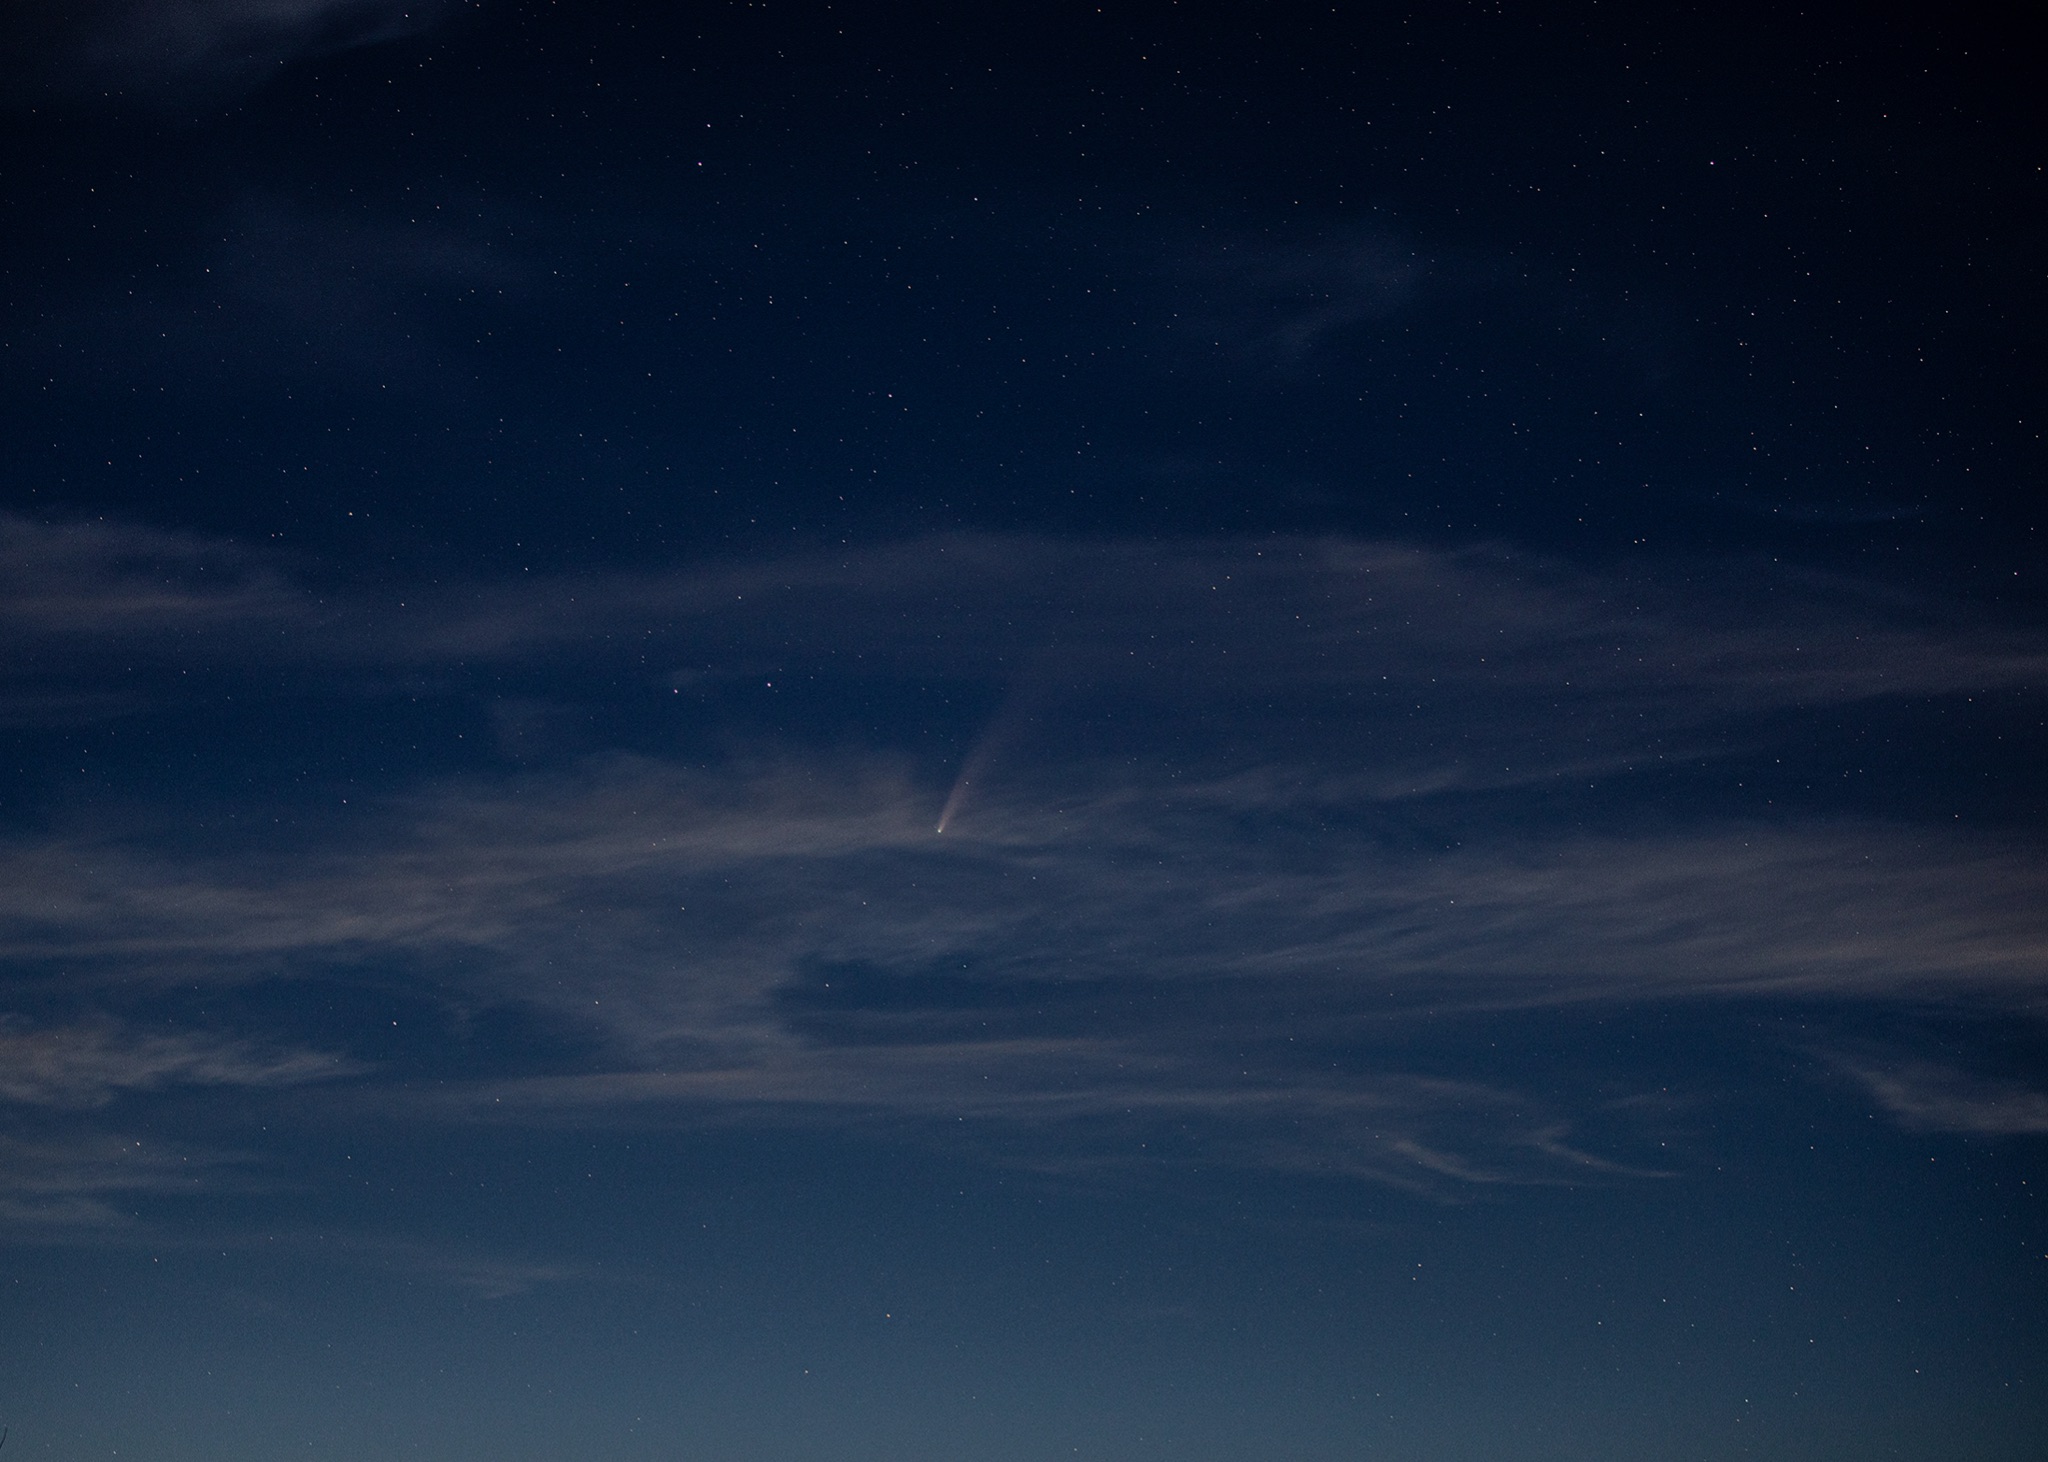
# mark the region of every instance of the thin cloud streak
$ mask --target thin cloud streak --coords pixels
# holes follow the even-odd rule
[[[348,1264],[367,1270],[419,1278],[487,1300],[514,1298],[545,1286],[592,1279],[594,1271],[587,1265],[526,1259],[426,1243],[400,1237],[360,1233],[285,1235],[281,1242],[267,1239],[261,1247],[273,1251],[280,1247],[309,1252],[326,1261]]]
[[[691,675],[738,676],[806,659],[876,674],[903,670],[1011,680],[1027,662],[1055,689],[1104,683],[1155,695],[1430,684],[1460,695],[1564,697],[1596,710],[1665,710],[1677,719],[2034,684],[2048,667],[2041,636],[1952,607],[1880,593],[1853,580],[1713,565],[1667,566],[1657,579],[1604,578],[1492,550],[1443,551],[1355,539],[1269,539],[1256,544],[1068,542],[960,533],[850,552],[634,573],[317,594],[292,582],[287,563],[229,543],[117,523],[46,524],[0,516],[0,636],[27,649],[43,643],[176,658],[186,633],[215,630],[212,658],[390,669],[673,654],[684,662],[723,661]]]
[[[1920,1131],[2012,1136],[2048,1133],[2048,1094],[2016,1083],[1995,1081],[1941,1064],[1912,1059],[1882,1064],[1843,1061],[1843,1068],[1867,1086],[1873,1097],[1905,1127]]]
[[[12,1240],[39,1235],[73,1241],[83,1232],[103,1236],[133,1232],[140,1220],[119,1201],[145,1194],[193,1194],[236,1159],[228,1155],[199,1151],[183,1145],[104,1132],[71,1133],[58,1137],[23,1138],[0,1132],[0,1222]]]
[[[1614,1161],[1572,1144],[1571,1122],[1528,1095],[1480,1083],[1398,1073],[1357,1077],[1343,1084],[1274,1068],[1222,1071],[1189,1056],[1089,1040],[960,1043],[935,1047],[795,1051],[776,1066],[678,1072],[619,1071],[486,1083],[437,1094],[433,1104],[448,1117],[491,1122],[634,1125],[653,1114],[669,1123],[818,1125],[983,1148],[1008,1164],[1048,1171],[1158,1166],[1228,1166],[1363,1178],[1420,1194],[1445,1196],[1445,1178],[1459,1185],[1555,1185],[1671,1176],[1667,1171]]]
[[[522,585],[515,593],[482,589],[416,621],[425,631],[414,652],[449,659],[522,657],[626,635],[637,650],[673,641],[739,646],[728,673],[856,652],[880,666],[994,675],[1034,654],[1078,683],[1110,683],[1157,694],[1237,689],[1249,694],[1402,683],[1495,698],[1531,694],[1587,702],[1620,696],[1630,711],[1663,708],[1685,718],[2034,683],[2048,667],[2048,652],[2037,637],[1871,591],[1852,581],[1763,572],[1761,583],[1704,566],[1680,586],[1602,579],[1492,551],[1447,552],[1356,540],[1272,540],[1256,546],[1084,544],[958,535],[858,553],[678,574]]]
[[[187,1033],[160,1035],[123,1030],[109,1022],[80,1026],[32,1029],[0,1019],[0,1101],[56,1108],[104,1107],[122,1094],[178,1086],[278,1087],[355,1074],[364,1068],[335,1054],[305,1050],[265,1050],[247,1042]]]
[[[291,60],[395,40],[430,28],[453,7],[449,0],[91,0],[70,4],[18,0],[5,37],[18,51],[10,67],[16,102],[49,95],[102,98],[110,91],[166,101],[224,97],[254,87]]]
[[[1179,340],[1175,359],[1219,357],[1228,364],[1289,369],[1298,368],[1344,331],[1392,316],[1415,304],[1431,265],[1416,250],[1387,235],[1362,234],[1293,245],[1277,244],[1253,235],[1222,239],[1185,252],[1169,272],[1183,295],[1167,329]]]
[[[848,553],[633,574],[316,593],[297,584],[284,559],[121,524],[46,525],[0,519],[0,554],[20,571],[0,588],[0,646],[20,669],[0,693],[0,721],[58,725],[226,695],[259,700],[291,685],[374,698],[425,675],[443,697],[503,697],[502,674],[610,671],[605,693],[644,713],[652,694],[683,690],[704,703],[761,681],[871,683],[929,677],[996,690],[1020,685],[1069,742],[1084,741],[1108,706],[1152,720],[1216,795],[1268,796],[1245,781],[1284,779],[1304,802],[1412,801],[1450,793],[1550,787],[1658,766],[1698,765],[1755,747],[1775,716],[1948,695],[2027,691],[2048,673],[2041,637],[1957,608],[1880,595],[1854,582],[1703,568],[1679,586],[1599,577],[1497,553],[1331,539],[1158,546],[958,535]],[[1006,723],[983,738],[1008,763],[1059,754],[1036,725]],[[987,802],[989,769],[970,756],[961,801]],[[1200,729],[1227,721],[1260,752],[1249,759]],[[510,738],[507,751],[546,753],[546,736]]]
[[[14,649],[31,651],[40,646],[175,649],[187,635],[226,631],[230,647],[306,620],[311,599],[290,586],[276,567],[223,540],[105,519],[47,523],[0,513],[0,637]]]

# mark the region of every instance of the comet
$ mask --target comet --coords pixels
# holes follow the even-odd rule
[[[982,775],[993,758],[996,738],[994,726],[980,740],[963,761],[958,775],[943,806],[935,831],[944,835],[949,824],[959,812],[977,778]]]
[[[1034,676],[1038,683],[1014,690],[992,718],[987,727],[964,759],[940,814],[935,831],[942,836],[959,814],[975,786],[986,779],[986,774],[998,755],[1012,740],[1042,696],[1043,682]]]

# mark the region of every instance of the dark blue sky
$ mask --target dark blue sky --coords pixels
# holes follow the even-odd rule
[[[2033,1459],[2048,1447],[2048,600],[2042,587],[2044,139],[2038,51],[1992,23],[1780,8],[420,4],[363,0],[38,0],[0,24],[0,1423],[25,1457],[553,1459]]]

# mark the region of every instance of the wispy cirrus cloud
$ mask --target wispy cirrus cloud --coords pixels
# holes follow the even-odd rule
[[[1226,708],[1258,735],[1327,721],[1354,748],[1365,729],[1375,752],[1364,764],[1321,748],[1285,748],[1313,779],[1407,790],[1668,756],[1686,760],[1773,712],[2038,685],[2048,669],[2048,645],[2030,628],[1856,582],[1758,566],[1668,565],[1655,576],[1603,576],[1495,550],[1444,551],[1347,538],[1146,544],[954,535],[850,551],[632,572],[318,591],[295,583],[287,562],[232,545],[115,523],[46,524],[0,520],[0,555],[18,571],[0,591],[0,643],[32,671],[12,688],[17,718],[106,691],[108,666],[202,668],[212,681],[292,667],[379,686],[395,673],[603,667],[698,690],[782,673],[842,680],[931,675],[1001,687],[1025,684],[1051,709],[1107,697],[1180,715],[1192,707]]]
[[[67,1024],[36,1024],[0,1014],[0,1226],[14,1239],[39,1235],[55,1239],[132,1234],[142,1226],[133,1204],[144,1197],[198,1193],[219,1187],[223,1177],[247,1165],[245,1156],[184,1142],[121,1133],[95,1121],[91,1115],[118,1102],[183,1088],[272,1090],[361,1073],[361,1064],[331,1053],[192,1030],[142,1031],[108,1017]]]
[[[279,1246],[299,1250],[331,1263],[351,1265],[361,1269],[418,1278],[491,1301],[526,1294],[540,1287],[593,1278],[593,1270],[584,1264],[539,1260],[426,1242],[387,1234],[343,1232],[285,1235],[281,1243],[275,1236],[266,1236],[262,1248],[275,1252]]]
[[[1850,822],[1797,830],[1734,826],[1646,836],[1511,837],[1418,858],[1370,837],[1316,838],[1306,859],[1290,796],[1258,810],[1240,784],[1217,790],[1186,779],[1060,788],[1022,769],[943,836],[933,830],[938,794],[896,765],[796,760],[711,773],[623,756],[509,786],[450,789],[386,809],[383,827],[342,854],[310,853],[287,862],[163,860],[76,842],[18,843],[6,853],[5,957],[232,979],[300,958],[349,959],[361,952],[493,952],[510,974],[541,950],[590,949],[589,963],[632,981],[646,964],[747,969],[751,996],[809,960],[900,962],[911,949],[971,950],[980,967],[1020,972],[1035,962],[1076,961],[1091,974],[1151,972],[1162,979],[1352,973],[1438,1000],[1529,1001],[1765,989],[1859,994],[1934,989],[2032,990],[2048,951],[2037,873],[2025,848]],[[1274,816],[1264,842],[1227,839],[1222,829],[1254,809]]]
[[[641,1124],[815,1126],[969,1147],[1012,1165],[1053,1172],[1206,1165],[1360,1178],[1423,1195],[1452,1189],[1569,1184],[1667,1176],[1666,1171],[1605,1156],[1573,1136],[1576,1116],[1530,1094],[1484,1083],[1396,1072],[1331,1081],[1274,1065],[1269,1057],[1210,1060],[1135,1043],[1071,1038],[1039,1041],[961,1041],[875,1047],[818,1048],[751,1065],[681,1071],[616,1070],[480,1084],[440,1094],[435,1105],[444,1116],[478,1121],[580,1125]]]
[[[1020,1162],[1161,1160],[1191,1123],[1205,1131],[1204,1160],[1345,1172],[1419,1186],[1596,1178],[1642,1166],[1574,1139],[1575,1113],[1529,1095],[1412,1065],[1330,1068],[1330,1058],[1398,1021],[1536,1008],[1730,997],[1813,1000],[1968,999],[2026,1009],[2039,1005],[2048,944],[2039,874],[2024,849],[1851,822],[1802,830],[1732,827],[1657,836],[1506,839],[1422,858],[1376,841],[1364,825],[1337,839],[1284,803],[1257,810],[1177,781],[1079,797],[1013,782],[942,836],[932,829],[937,791],[888,766],[791,761],[712,773],[617,757],[568,773],[442,790],[386,812],[346,853],[166,864],[15,848],[0,958],[124,982],[406,976],[460,1004],[527,1009],[589,1050],[573,1072],[465,1080],[433,1098],[444,1117],[576,1123],[649,1120],[907,1125],[935,1133],[961,1122]],[[166,1047],[128,1053],[134,1079],[297,1080],[320,1074],[310,1057],[273,1063]],[[65,1062],[50,1061],[48,1088],[63,1090]]]
[[[110,91],[181,100],[253,87],[290,60],[397,39],[429,28],[454,8],[452,0],[98,0],[66,5],[37,0],[18,0],[6,31],[15,51],[11,80],[20,97],[93,95]]]
[[[1909,1057],[1882,1061],[1865,1058],[1841,1061],[1842,1068],[1862,1082],[1879,1104],[1908,1128],[1922,1131],[1995,1135],[2048,1134],[2048,1093],[2016,1082],[1992,1079],[1945,1064]]]
[[[103,518],[47,524],[14,515],[0,515],[0,561],[5,583],[0,592],[0,635],[12,648],[33,653],[36,647],[148,649],[173,647],[195,634],[226,630],[236,637],[274,632],[279,625],[303,619],[309,604],[273,565],[226,541]],[[12,675],[18,677],[24,667],[17,661]]]
[[[470,405],[505,311],[529,302],[540,279],[558,284],[553,271],[534,268],[535,221],[474,194],[419,200],[359,200],[346,207],[318,206],[270,191],[250,190],[213,208],[163,241],[165,255],[142,287],[110,299],[87,281],[52,285],[37,309],[6,321],[0,380],[20,388],[59,379],[103,400],[140,390],[188,411],[218,410],[258,393],[274,411],[280,389],[288,401],[424,398],[446,411]],[[83,523],[72,523],[65,550],[81,552]],[[161,544],[167,560],[200,544]]]
[[[306,1050],[266,1050],[250,1042],[183,1032],[166,1035],[125,1030],[109,1022],[37,1028],[0,1019],[0,1101],[59,1108],[103,1107],[124,1093],[156,1090],[171,1086],[270,1087],[299,1084],[353,1073],[359,1066],[333,1054]]]
[[[1362,233],[1288,244],[1255,235],[1223,236],[1184,250],[1169,273],[1182,290],[1185,315],[1177,312],[1172,327],[1183,355],[1199,358],[1217,351],[1230,361],[1287,369],[1302,365],[1320,348],[1347,329],[1386,319],[1416,302],[1433,263],[1416,248],[1386,233]]]
[[[100,1131],[71,1131],[24,1137],[0,1133],[0,1222],[13,1240],[39,1235],[67,1239],[83,1233],[116,1234],[134,1229],[138,1219],[126,1203],[142,1195],[191,1193],[235,1163],[235,1158],[179,1144]]]
[[[868,1122],[980,1133],[1024,1161],[1049,1131],[1093,1133],[1063,1154],[1152,1154],[1199,1125],[1210,1156],[1430,1185],[1540,1180],[1644,1167],[1573,1136],[1586,1113],[1407,1057],[1356,1067],[1342,1058],[1388,1020],[1697,999],[1971,1000],[2038,1011],[2048,956],[2042,859],[2026,841],[1843,816],[1587,824],[1544,801],[1569,782],[1765,744],[1786,715],[2038,683],[2048,652],[2025,627],[1835,579],[1698,566],[1638,580],[1485,552],[1336,539],[1150,545],[957,535],[869,549],[600,575],[310,592],[266,555],[125,526],[12,521],[0,541],[23,572],[0,592],[0,627],[44,696],[98,685],[108,664],[192,667],[159,693],[185,696],[198,680],[247,698],[284,670],[366,698],[422,672],[449,698],[477,694],[466,677],[540,676],[561,693],[682,702],[715,727],[740,690],[824,679],[850,689],[930,679],[1010,696],[961,776],[935,768],[912,732],[853,748],[735,713],[725,751],[699,759],[605,749],[391,786],[333,831],[246,852],[193,850],[147,819],[79,818],[0,846],[0,961],[104,992],[292,980],[404,982],[457,1006],[521,1010],[581,1052],[566,1067],[468,1076],[435,1099],[450,1119]],[[20,1065],[27,1100],[83,1105],[155,1083],[300,1080],[299,1056],[83,1038]],[[1462,796],[1450,837],[1430,820]]]

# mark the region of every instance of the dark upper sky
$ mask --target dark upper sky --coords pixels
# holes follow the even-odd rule
[[[2048,176],[2038,47],[1989,20],[1673,6],[410,4],[376,0],[10,0],[0,29],[0,1424],[26,1457],[554,1459],[2030,1459],[2048,1449],[2048,600],[2041,539]]]

